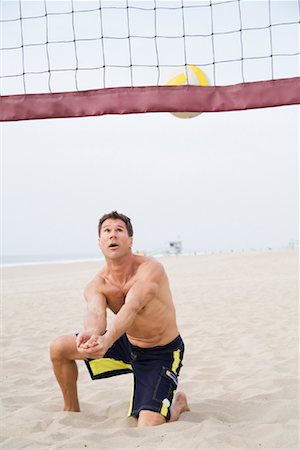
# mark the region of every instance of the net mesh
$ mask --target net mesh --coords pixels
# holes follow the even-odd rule
[[[66,92],[126,86],[150,86],[165,85],[176,70],[187,70],[187,65],[195,65],[203,70],[212,86],[218,86],[299,76],[299,28],[300,4],[299,0],[285,1],[272,0],[252,1],[241,0],[213,1],[104,1],[39,1],[1,1],[1,41],[0,52],[1,68],[0,75],[1,95]]]

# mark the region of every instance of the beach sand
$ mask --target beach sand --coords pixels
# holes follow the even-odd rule
[[[54,337],[64,334],[71,334],[82,329],[84,311],[83,288],[101,266],[100,262],[92,262],[8,267],[3,269],[4,292],[2,304],[3,344],[2,424],[1,449],[98,449],[102,450],[163,449],[298,449],[298,272],[298,253],[295,249],[263,252],[222,253],[198,256],[161,257],[169,277],[177,310],[178,324],[186,346],[184,365],[181,371],[179,386],[188,394],[191,411],[183,414],[178,422],[141,429],[136,428],[136,419],[126,417],[131,393],[131,374],[98,381],[91,381],[83,362],[79,362],[79,394],[82,413],[62,413],[62,398],[53,374],[49,357],[49,344]]]

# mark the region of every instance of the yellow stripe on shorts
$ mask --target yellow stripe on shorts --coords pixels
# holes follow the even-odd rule
[[[99,358],[101,359],[96,359],[89,362],[90,367],[93,374],[95,376],[108,372],[118,370],[127,369],[132,370],[132,368],[131,364],[127,364],[122,361],[120,361],[110,358]]]
[[[180,362],[180,349],[179,349],[173,352],[173,361],[172,368],[171,370],[176,374],[177,374],[177,370],[179,366]]]
[[[132,413],[133,406],[134,390],[135,386],[134,381],[134,377],[132,377],[132,390],[130,403],[127,416],[130,417]]]
[[[160,414],[164,416],[165,417],[167,416],[168,412],[169,406],[165,404],[163,404],[161,410],[160,409]]]

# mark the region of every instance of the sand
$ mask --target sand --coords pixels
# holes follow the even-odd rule
[[[169,276],[177,311],[179,328],[186,345],[185,359],[180,378],[180,388],[188,394],[191,411],[183,414],[178,422],[138,430],[135,419],[126,417],[131,391],[131,374],[99,381],[91,381],[83,363],[79,362],[79,393],[82,413],[62,413],[62,398],[52,372],[48,350],[51,340],[56,336],[81,330],[84,311],[82,289],[102,264],[94,262],[11,267],[3,269],[4,291],[2,304],[3,344],[2,424],[1,449],[123,449],[260,449],[298,449],[298,252],[294,250],[271,251],[170,257],[161,258]]]

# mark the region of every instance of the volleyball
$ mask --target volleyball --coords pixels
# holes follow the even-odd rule
[[[185,67],[181,68],[174,73],[172,78],[167,81],[167,85],[172,86],[190,85],[205,86],[209,86],[209,81],[203,70],[196,66],[192,65],[188,65]],[[174,116],[180,118],[192,118],[200,115],[202,113],[192,112],[186,112],[182,113],[170,113]]]

